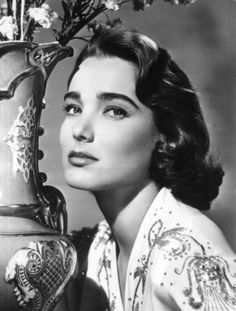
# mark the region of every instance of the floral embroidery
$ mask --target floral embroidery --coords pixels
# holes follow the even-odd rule
[[[110,311],[114,311],[116,308],[116,297],[114,293],[111,293],[111,291],[110,280],[112,276],[111,273],[111,265],[110,252],[110,248],[106,246],[106,247],[103,254],[103,258],[101,259],[99,273],[98,271],[98,276],[100,284],[103,284],[103,288],[106,287],[106,293],[107,293],[110,304]],[[106,284],[103,283],[104,279]],[[104,274],[105,272],[105,276],[104,278]]]
[[[134,247],[132,259],[132,265],[128,268],[127,275],[128,281],[127,285],[125,310],[136,311],[147,310],[149,305],[151,311],[150,301],[145,300],[148,282],[152,268],[156,269],[157,264],[164,265],[165,268],[157,274],[159,286],[166,287],[167,291],[171,294],[181,310],[220,311],[231,311],[236,310],[236,269],[233,271],[236,259],[232,262],[228,261],[219,255],[219,253],[214,253],[214,249],[209,241],[205,241],[202,245],[197,238],[197,232],[193,233],[190,227],[181,222],[174,214],[179,212],[168,192],[162,193],[170,199],[170,203],[176,208],[175,211],[168,209],[167,199],[164,197],[165,207],[154,205],[144,220],[137,239],[138,243]],[[102,224],[100,233],[96,236],[97,242],[102,248],[100,255],[100,269],[98,272],[99,282],[107,294],[110,304],[110,311],[122,310],[122,306],[120,300],[116,296],[118,289],[115,284],[115,243],[109,227],[106,222]]]
[[[136,311],[139,310],[139,306],[142,301],[140,297],[142,297],[144,293],[146,281],[147,274],[149,269],[149,263],[152,252],[155,246],[162,248],[166,247],[170,243],[170,239],[174,239],[179,242],[181,242],[182,236],[181,234],[184,230],[184,228],[180,227],[175,228],[165,231],[160,235],[160,233],[163,227],[163,223],[161,220],[157,220],[151,227],[149,231],[147,241],[148,241],[149,251],[147,256],[143,255],[138,261],[142,265],[137,267],[134,273],[134,279],[138,278],[136,287],[135,288],[132,306],[132,311]],[[172,248],[166,253],[170,256],[177,256],[185,251],[187,247],[184,243],[180,243],[174,248]],[[140,287],[141,285],[141,292],[139,296]]]
[[[187,271],[189,283],[189,288],[185,288],[184,294],[188,299],[189,305],[195,309],[199,309],[205,304],[204,310],[208,311],[221,310],[235,310],[236,304],[236,282],[233,286],[231,279],[236,277],[236,273],[232,274],[229,270],[229,266],[225,260],[219,256],[191,256],[185,260],[183,267],[180,271],[176,270],[176,273],[180,274],[184,272],[184,267],[187,266]]]
[[[144,294],[147,274],[150,266],[149,261],[152,252],[155,246],[162,250],[164,259],[178,258],[186,256],[183,266],[181,270],[175,269],[174,272],[179,275],[187,271],[189,287],[185,289],[183,293],[188,299],[189,305],[194,309],[199,309],[204,305],[204,311],[212,311],[217,310],[222,311],[235,310],[236,304],[236,283],[233,285],[232,277],[236,282],[236,273],[232,274],[229,270],[229,266],[225,260],[219,256],[207,256],[205,247],[192,236],[188,234],[187,229],[180,227],[173,228],[162,232],[163,222],[159,220],[151,226],[148,235],[148,239],[149,251],[147,256],[143,255],[138,261],[142,265],[137,267],[134,273],[134,279],[138,278],[133,298],[132,311],[137,311],[142,302],[140,298]],[[191,249],[194,249],[194,256],[187,256]],[[142,295],[138,295],[140,291]]]
[[[97,249],[101,243],[104,245],[106,245],[108,240],[110,239],[111,234],[111,230],[108,225],[107,225],[105,221],[102,221],[99,225],[98,229],[98,233],[95,240],[94,241],[94,248]]]
[[[99,265],[100,267],[98,271],[98,277],[99,283],[100,283],[107,294],[109,302],[110,302],[110,311],[114,311],[116,308],[116,296],[115,294],[111,292],[111,289],[110,280],[112,276],[111,267],[111,244],[108,242],[111,242],[111,230],[107,223],[104,221],[99,224],[99,234],[96,238],[95,248],[96,250],[101,243],[105,246],[102,257],[100,259]]]

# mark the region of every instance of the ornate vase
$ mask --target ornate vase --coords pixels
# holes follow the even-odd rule
[[[44,107],[43,99],[47,78],[58,61],[71,54],[72,50],[67,47],[62,47],[56,43],[41,45],[29,42],[13,42],[0,42],[0,310],[53,310],[62,295],[67,284],[74,272],[76,264],[76,253],[74,248],[67,238],[62,234],[66,232],[67,221],[64,198],[58,189],[50,186],[42,186],[47,174],[38,172],[38,160],[43,157],[43,152],[38,149],[38,136],[43,134],[43,129],[39,125],[41,112]]]

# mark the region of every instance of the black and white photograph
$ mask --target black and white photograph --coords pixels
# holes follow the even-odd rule
[[[236,38],[236,0],[0,0],[0,311],[236,311]]]

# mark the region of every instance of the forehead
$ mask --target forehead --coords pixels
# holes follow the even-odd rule
[[[117,57],[89,57],[82,62],[78,70],[73,77],[69,86],[69,90],[86,87],[97,88],[101,87],[105,89],[114,88],[114,91],[117,87],[118,89],[123,88],[123,91],[134,91],[136,83],[136,69],[135,65],[127,61]]]

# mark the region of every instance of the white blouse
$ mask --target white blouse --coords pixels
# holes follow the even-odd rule
[[[106,295],[111,311],[170,311],[174,310],[227,311],[236,310],[236,257],[223,236],[220,230],[214,223],[198,210],[182,203],[174,198],[169,189],[162,188],[151,205],[144,218],[135,241],[130,257],[127,270],[125,290],[125,299],[123,307],[120,290],[117,267],[116,243],[113,238],[110,228],[105,220],[100,223],[95,237],[90,247],[88,258],[88,268],[86,277],[94,282]]]

